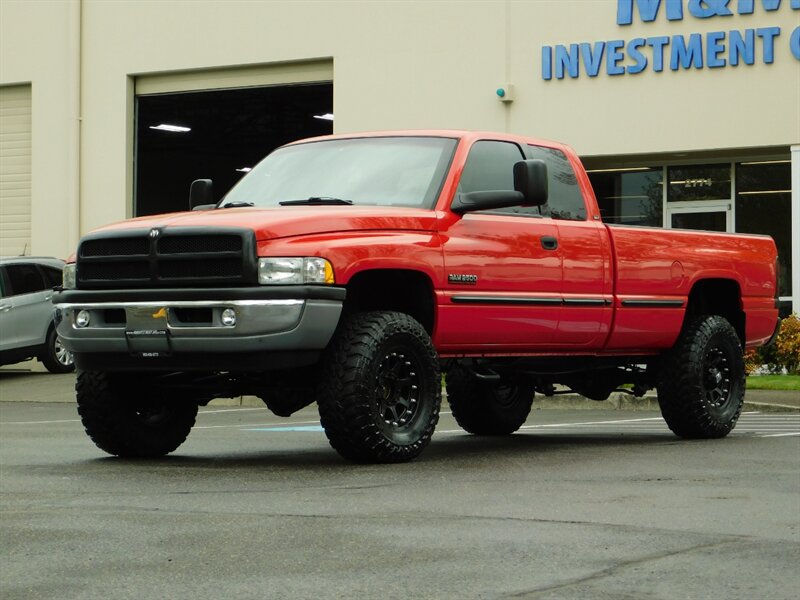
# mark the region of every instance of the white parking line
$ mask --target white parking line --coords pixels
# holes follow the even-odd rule
[[[212,414],[233,412],[256,411],[263,411],[268,410],[266,406],[261,407],[253,408],[246,408],[242,407],[226,409],[208,410],[200,410],[198,414]]]
[[[20,425],[43,424],[68,423],[69,422],[80,422],[80,419],[69,419],[67,420],[61,420],[39,421],[35,421],[13,422],[15,421],[7,422],[0,422],[0,425]]]

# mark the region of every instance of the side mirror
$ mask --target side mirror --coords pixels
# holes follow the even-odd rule
[[[213,183],[211,179],[199,179],[192,182],[190,189],[190,196],[189,201],[191,210],[206,210],[212,208],[216,205],[213,193]]]
[[[548,199],[548,179],[546,163],[542,160],[538,159],[531,159],[516,162],[513,169],[514,188],[524,196],[524,205],[529,206],[540,206],[546,203]]]
[[[515,206],[540,206],[546,203],[548,198],[548,180],[546,163],[539,159],[521,160],[513,165],[513,172],[514,190],[479,191],[459,194],[451,205],[451,210],[458,214],[474,211],[497,209]]]

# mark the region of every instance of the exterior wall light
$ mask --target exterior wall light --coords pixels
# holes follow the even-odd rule
[[[508,103],[513,102],[514,98],[514,86],[511,84],[504,84],[496,89],[496,95],[498,99],[502,102]]]

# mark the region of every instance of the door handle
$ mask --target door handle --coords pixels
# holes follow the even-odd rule
[[[11,310],[12,306],[10,305],[9,305],[4,304],[0,305],[0,311],[5,312],[7,312]]]
[[[558,247],[558,242],[557,238],[550,236],[542,236],[540,240],[542,248],[546,250],[556,250]]]

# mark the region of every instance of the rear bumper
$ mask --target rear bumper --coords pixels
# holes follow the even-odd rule
[[[162,289],[106,291],[66,290],[53,297],[57,312],[58,332],[65,346],[74,353],[79,367],[92,355],[92,363],[105,362],[125,366],[126,362],[136,363],[145,369],[151,364],[170,364],[172,368],[196,368],[199,362],[213,369],[209,356],[242,355],[259,355],[283,351],[318,351],[326,347],[339,321],[345,295],[345,289],[309,286],[284,286],[277,288]],[[75,318],[82,310],[89,318],[88,324],[80,327]],[[236,318],[234,324],[223,325],[223,312]],[[223,361],[236,367],[236,359]]]

